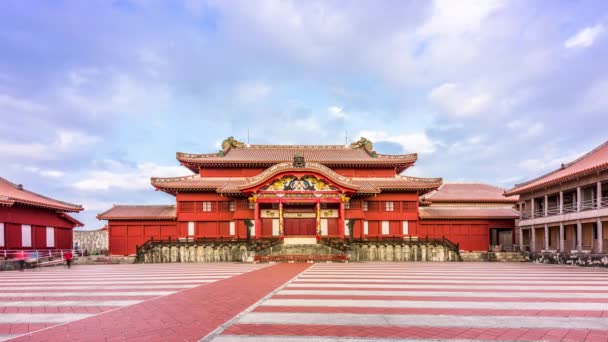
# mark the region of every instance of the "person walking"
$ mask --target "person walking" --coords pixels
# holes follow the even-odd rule
[[[17,253],[17,257],[16,259],[18,260],[19,266],[20,271],[24,271],[25,265],[26,254],[24,250],[19,250]]]
[[[68,269],[71,267],[72,257],[72,253],[71,251],[67,251],[64,255],[64,258],[66,262]]]

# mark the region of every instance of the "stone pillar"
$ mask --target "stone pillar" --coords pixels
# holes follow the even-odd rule
[[[581,202],[582,204],[581,197],[581,186],[577,187],[577,194],[576,192],[577,200],[577,212],[580,212],[581,208]]]
[[[520,219],[523,218],[523,203],[525,202],[519,202],[519,207],[518,205],[520,215]]]
[[[549,249],[549,228],[547,224],[545,224],[544,227],[544,247],[545,251],[548,251]]]
[[[597,247],[596,252],[599,253],[603,253],[603,224],[600,218],[598,218],[597,223]]]
[[[577,245],[576,247],[578,252],[581,252],[582,250],[582,224],[579,222],[577,222],[577,228],[576,232],[577,236]]]
[[[520,251],[522,251],[523,252],[525,247],[524,246],[523,231],[523,227],[519,227],[519,239]]]
[[[535,209],[534,207],[535,203],[534,203],[535,201],[533,197],[531,200],[531,207],[530,205],[531,211],[531,218],[534,218],[535,216]]]
[[[602,182],[600,181],[597,182],[596,198],[597,204],[597,208],[599,209],[601,208],[602,196]]]
[[[564,247],[564,227],[563,223],[560,222],[559,229],[559,252],[565,252]]]
[[[544,198],[544,216],[547,217],[548,215],[548,195],[545,195]]]
[[[563,191],[560,191],[559,194],[559,213],[560,215],[563,214]]]
[[[535,235],[535,231],[534,226],[531,226],[530,231],[530,251],[532,252],[536,252],[536,246]]]

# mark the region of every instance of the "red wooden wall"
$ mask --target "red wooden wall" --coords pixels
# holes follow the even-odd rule
[[[459,249],[469,251],[487,251],[490,243],[490,228],[509,228],[514,229],[515,224],[514,220],[420,220],[416,234],[420,238],[428,237],[441,239],[443,236],[453,242],[461,244]],[[412,231],[410,226],[410,233]]]
[[[72,231],[74,223],[61,217],[55,211],[46,209],[26,206],[15,205],[11,207],[0,207],[0,222],[4,223],[4,234],[5,246],[0,248],[5,249],[69,249],[73,248],[73,236]],[[31,225],[31,236],[32,247],[22,247],[22,225]],[[54,227],[54,246],[46,246],[46,227]]]

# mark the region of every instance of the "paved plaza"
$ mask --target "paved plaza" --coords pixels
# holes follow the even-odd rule
[[[483,263],[385,263],[245,265],[226,264],[183,264],[78,266],[70,270],[59,268],[32,271],[0,273],[0,332],[3,338],[26,341],[194,341],[202,339],[209,341],[374,341],[381,340],[518,341],[608,341],[608,274],[607,270],[553,265]]]

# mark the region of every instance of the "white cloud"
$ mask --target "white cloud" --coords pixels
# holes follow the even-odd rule
[[[35,113],[44,112],[48,109],[44,106],[39,104],[32,101],[18,98],[12,96],[7,94],[0,94],[0,111],[5,115],[13,115],[17,112]]]
[[[102,162],[108,165],[114,165],[109,169],[99,170],[96,166],[94,170],[89,171],[83,179],[72,184],[76,189],[84,191],[106,191],[111,189],[134,190],[140,190],[151,189],[150,180],[151,177],[170,177],[187,175],[192,174],[188,170],[181,166],[168,166],[160,165],[150,162],[140,163],[134,166],[129,166],[119,162],[109,163],[107,160]],[[97,166],[98,162],[92,165]]]
[[[406,153],[433,153],[435,150],[438,143],[434,141],[423,132],[418,132],[406,134],[391,135],[383,131],[370,131],[364,130],[359,133],[359,136],[364,137],[374,142],[378,142],[383,141],[395,143],[401,145]]]
[[[563,155],[559,156],[558,154],[562,150],[550,149],[548,150],[545,146],[544,150],[545,154],[540,158],[534,158],[526,159],[518,163],[518,167],[524,170],[535,173],[537,175],[543,172],[556,169],[562,164],[570,162],[578,158],[583,153]]]
[[[347,117],[347,113],[344,111],[342,107],[335,106],[331,106],[327,109],[328,115],[329,113],[330,118],[339,119],[344,119]]]
[[[29,166],[17,164],[11,164],[10,166],[15,169],[20,171],[24,171],[38,175],[47,178],[62,178],[65,174],[63,171],[44,168],[42,168],[35,166]]]
[[[419,30],[419,34],[426,35],[451,35],[474,32],[480,30],[484,20],[495,11],[503,6],[504,1],[500,0],[461,0],[457,1],[449,0],[434,0],[433,5],[432,14]]]
[[[91,116],[112,115],[116,116],[133,115],[149,115],[157,112],[168,104],[173,97],[173,93],[167,85],[149,80],[139,79],[129,74],[111,69],[89,68],[83,68],[69,71],[66,78],[66,83],[58,89],[59,96],[69,105],[73,107],[82,114]]]
[[[598,24],[593,26],[587,27],[581,30],[573,36],[566,40],[564,44],[565,48],[587,48],[593,45],[598,36],[604,32],[604,25]]]
[[[60,159],[67,154],[71,154],[84,149],[95,144],[101,140],[99,137],[76,131],[70,131],[65,130],[57,132],[56,136],[51,141],[23,143],[19,143],[4,141],[0,141],[0,156],[19,157],[27,156],[27,158],[38,160],[55,160]]]
[[[529,120],[525,119],[517,119],[507,123],[507,127],[523,137],[536,137],[540,135],[544,132],[544,124],[541,122],[533,122]]]
[[[239,99],[245,102],[255,102],[260,101],[264,99],[269,96],[272,90],[271,86],[265,83],[261,82],[246,82],[239,84],[236,88],[236,93]]]
[[[492,94],[485,92],[475,92],[464,89],[461,85],[453,83],[445,83],[431,90],[429,97],[430,101],[447,114],[456,117],[473,117],[488,113],[490,111],[493,99]]]
[[[608,80],[600,80],[595,82],[586,90],[584,92],[580,98],[576,110],[583,112],[608,112]]]

